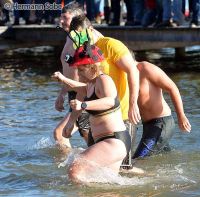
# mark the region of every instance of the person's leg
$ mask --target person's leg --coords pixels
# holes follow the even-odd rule
[[[82,182],[82,178],[84,178],[88,175],[94,173],[96,168],[105,167],[110,168],[112,172],[118,173],[119,171],[120,165],[123,159],[126,155],[126,148],[124,144],[121,140],[111,138],[99,142],[88,148],[88,149],[81,153],[81,157],[80,158],[75,160],[70,167],[69,172],[69,176],[72,181],[77,182]]]
[[[56,127],[54,131],[54,138],[57,143],[61,146],[71,147],[71,145],[69,139],[70,138],[67,138],[63,137],[63,130],[68,121],[71,114],[72,113],[68,113],[61,121]]]
[[[158,140],[155,148],[155,151],[159,152],[164,151],[170,151],[169,140],[172,138],[174,129],[175,129],[175,125],[174,120],[172,116],[167,116],[169,117],[163,117],[163,126],[162,130],[161,135]]]
[[[126,4],[127,14],[127,21],[125,25],[132,25],[134,22],[134,1],[132,0],[124,0],[125,4]]]
[[[36,22],[37,24],[41,24],[43,18],[44,12],[44,10],[36,10],[35,12],[36,18]],[[44,3],[44,0],[35,0],[35,4],[40,4],[44,5],[45,1]]]
[[[134,159],[139,157],[142,158],[148,156],[152,154],[158,153],[165,149],[166,146],[168,146],[168,143],[172,136],[174,127],[174,122],[172,116],[168,116],[166,117],[153,119],[153,120],[143,123],[143,133],[142,138],[139,144],[133,157],[131,158]]]
[[[155,25],[155,27],[162,22],[163,14],[163,9],[162,0],[156,0],[156,7],[157,17]]]
[[[20,11],[16,9],[14,9],[14,25],[19,25],[20,13]],[[16,3],[20,4],[21,2],[22,1],[13,0],[14,4]]]
[[[157,13],[156,9],[146,9],[146,11],[142,19],[142,25],[143,27],[147,27],[152,24],[156,21],[156,17]]]
[[[113,13],[113,17],[112,21],[109,25],[113,26],[118,25],[120,25],[120,17],[121,9],[120,0],[111,0],[111,9]]]
[[[171,4],[171,0],[163,0],[163,22],[170,21],[172,12]]]
[[[179,25],[183,23],[183,19],[182,6],[182,1],[178,0],[173,0],[173,21],[177,23],[177,25]]]
[[[87,16],[90,21],[94,21],[94,1],[86,0],[86,6]]]
[[[9,14],[9,10],[3,9],[3,12],[5,16],[4,22],[6,23],[6,22],[10,21]]]
[[[144,0],[134,0],[135,4],[135,8],[134,12],[135,16],[134,19],[135,25],[141,25],[141,23],[144,12],[145,7]]]
[[[96,23],[101,24],[101,18],[103,14],[104,0],[94,0],[94,14]]]
[[[159,24],[154,27],[175,27],[179,26],[182,22],[183,18],[182,11],[182,2],[179,0],[172,1],[170,0],[163,0],[163,10],[162,19],[163,17],[162,23]],[[172,6],[173,8],[173,14],[172,11]]]
[[[192,18],[191,23],[193,23],[198,26],[198,18],[199,20],[200,10],[199,12],[200,8],[200,0],[192,0],[191,4]]]
[[[106,23],[109,24],[110,20],[111,6],[111,0],[104,0],[104,15]]]
[[[24,10],[23,13],[23,17],[26,23],[26,24],[30,24],[31,23],[29,19],[30,17],[30,10]],[[24,0],[24,3],[30,5],[32,1],[30,0]]]

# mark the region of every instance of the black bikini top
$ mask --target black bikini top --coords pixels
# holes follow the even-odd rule
[[[103,110],[84,110],[86,111],[90,114],[96,116],[100,116],[111,113],[119,109],[120,109],[120,103],[118,97],[116,97],[115,100],[115,105],[109,109]],[[84,99],[84,101],[90,101],[99,99],[96,94],[95,92],[95,88],[93,94],[89,97],[86,96]]]

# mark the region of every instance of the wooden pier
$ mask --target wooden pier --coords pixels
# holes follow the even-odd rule
[[[115,26],[112,27],[100,25],[99,26],[95,26],[103,35],[115,38],[120,40],[126,44],[131,50],[135,51],[139,51],[155,49],[168,48],[176,48],[176,54],[182,56],[184,55],[184,47],[191,46],[200,45],[200,27],[196,28],[183,27],[169,28],[147,28],[137,27]],[[61,29],[59,29],[52,25],[45,25],[41,26],[37,25],[31,25],[25,26],[21,25],[19,26],[13,26],[9,28],[4,27],[0,27],[0,49],[2,49],[2,43],[4,44],[3,46],[8,45],[7,48],[16,48],[20,45],[22,47],[47,46],[53,46],[61,50],[65,42],[66,38],[66,33]]]

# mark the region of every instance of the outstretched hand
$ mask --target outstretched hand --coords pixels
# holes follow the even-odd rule
[[[138,105],[136,104],[129,107],[128,115],[130,123],[137,124],[138,124],[141,119],[141,118]]]
[[[64,77],[64,75],[57,71],[58,72],[56,72],[51,76],[52,78],[57,80],[61,82],[63,81]]]
[[[185,115],[181,117],[178,119],[179,128],[183,131],[190,132],[191,130],[191,126],[189,121]]]

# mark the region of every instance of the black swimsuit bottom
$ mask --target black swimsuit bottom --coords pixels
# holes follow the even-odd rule
[[[97,143],[106,139],[113,138],[121,140],[125,145],[126,147],[127,154],[128,154],[131,148],[131,137],[128,130],[126,130],[124,131],[115,132],[111,135],[106,136],[102,137],[101,137],[95,140],[95,143]]]

